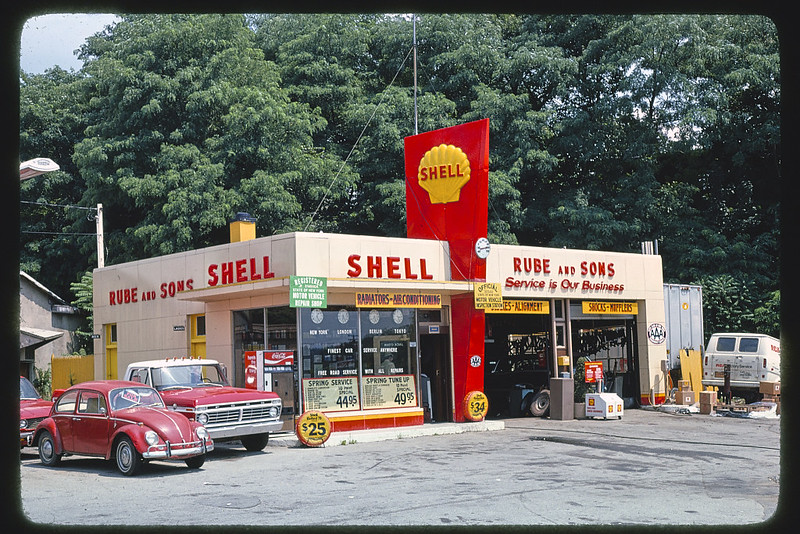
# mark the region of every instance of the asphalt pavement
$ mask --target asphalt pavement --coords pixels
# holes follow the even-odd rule
[[[433,423],[415,427],[333,433],[322,447],[306,447],[291,433],[273,435],[264,451],[249,452],[236,443],[218,443],[201,470],[192,470],[178,462],[151,462],[134,480],[119,474],[111,463],[100,459],[66,458],[57,469],[42,466],[33,449],[23,452],[20,465],[20,501],[22,511],[33,525],[150,525],[249,526],[274,529],[289,526],[311,527],[546,526],[616,527],[670,525],[670,533],[679,527],[721,526],[739,531],[768,531],[794,507],[783,496],[789,481],[781,464],[782,417],[741,418],[630,408],[621,419],[554,419],[526,417],[467,423]]]

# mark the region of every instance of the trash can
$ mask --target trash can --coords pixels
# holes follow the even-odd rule
[[[567,420],[574,419],[574,378],[550,378],[550,419],[561,420]]]
[[[611,381],[611,388],[607,390],[607,392],[616,393],[619,397],[623,397],[624,375],[615,375]]]
[[[426,374],[422,373],[420,376],[420,390],[423,412],[423,422],[428,423],[433,422],[432,403],[432,399],[430,383],[430,379]]]

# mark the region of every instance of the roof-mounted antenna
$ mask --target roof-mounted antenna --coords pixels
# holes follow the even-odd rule
[[[414,134],[418,135],[418,122],[417,99],[417,52],[416,29],[416,15],[412,13],[413,21],[413,65],[414,87]]]

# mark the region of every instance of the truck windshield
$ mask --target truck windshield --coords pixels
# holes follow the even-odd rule
[[[20,399],[39,399],[40,397],[32,384],[28,380],[23,377],[20,377]]]
[[[174,366],[151,369],[153,382],[154,387],[159,390],[184,387],[188,388],[206,386],[221,386],[228,385],[218,365],[213,365],[193,364],[189,365]]]

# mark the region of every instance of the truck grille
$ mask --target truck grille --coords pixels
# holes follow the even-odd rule
[[[47,417],[41,417],[37,418],[30,418],[26,419],[27,423],[27,424],[26,428],[31,429],[35,429],[36,427],[40,422],[46,418]]]
[[[197,410],[208,415],[208,422],[205,426],[210,427],[217,425],[226,425],[238,423],[248,423],[278,419],[275,417],[270,417],[269,412],[270,407],[277,405],[280,412],[280,401],[267,401],[265,402],[255,402],[239,403],[220,405],[212,405],[205,409]]]

